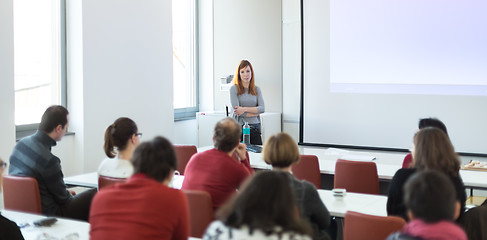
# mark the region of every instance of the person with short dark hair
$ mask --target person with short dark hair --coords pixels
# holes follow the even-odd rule
[[[225,118],[216,124],[214,130],[213,140],[215,148],[210,150],[198,153],[192,156],[187,165],[184,171],[185,177],[183,182],[182,189],[197,190],[207,191],[211,195],[213,206],[215,209],[221,206],[230,196],[234,194],[243,181],[254,172],[249,162],[248,155],[245,144],[239,143],[241,132],[240,126],[233,118]]]
[[[447,129],[445,124],[440,120],[436,118],[423,118],[419,120],[418,124],[418,128],[419,130],[424,128],[431,127],[435,127],[441,130],[447,134],[448,135]],[[412,163],[412,154],[410,153],[404,157],[402,168],[407,168],[411,167]]]
[[[61,168],[60,159],[51,153],[51,147],[56,146],[56,142],[61,140],[66,133],[69,123],[69,112],[65,107],[57,105],[48,107],[43,115],[37,133],[20,140],[15,147],[10,158],[10,162],[9,175],[34,177],[38,182],[41,199],[42,213],[46,215],[51,215],[88,221],[89,209],[93,196],[96,192],[96,189],[88,190],[80,194],[76,195],[74,191],[68,190],[63,180],[64,176]]]
[[[141,133],[139,133],[136,123],[132,119],[125,117],[118,118],[118,119],[106,129],[104,139],[104,151],[107,156],[100,165],[98,169],[98,174],[104,176],[116,178],[127,178],[131,176],[133,172],[133,167],[130,160],[134,151],[140,140]]]
[[[393,234],[386,239],[390,240],[420,239],[427,240],[467,240],[466,234],[459,226],[452,222],[460,207],[456,199],[455,189],[450,179],[442,172],[435,170],[426,170],[417,173],[410,178],[406,183],[404,187],[405,194],[404,201],[407,208],[410,221],[403,229],[400,233]]]
[[[288,240],[311,239],[312,231],[305,221],[300,218],[294,201],[293,192],[289,184],[289,179],[286,173],[274,171],[263,171],[254,176],[242,187],[241,191],[225,204],[217,213],[217,220],[211,223],[201,239],[208,240],[252,239],[275,239]]]
[[[4,217],[0,214],[0,240],[24,240],[24,239],[19,228],[16,223]],[[2,190],[1,186],[4,186],[2,185],[3,179],[3,173],[7,165],[6,161],[5,163],[0,157],[0,194]]]
[[[94,240],[101,239],[116,239],[121,240],[142,239],[146,240],[159,239],[187,240],[189,235],[189,215],[187,199],[182,191],[168,187],[177,166],[176,153],[170,141],[163,137],[156,137],[151,141],[141,143],[136,149],[131,159],[134,169],[134,173],[125,183],[113,185],[105,188],[96,195],[93,201],[90,214],[90,239]]]
[[[313,228],[315,239],[330,239],[326,231],[326,230],[330,223],[331,218],[328,210],[321,199],[314,185],[304,180],[299,180],[291,173],[292,166],[300,161],[300,154],[297,145],[291,137],[292,136],[282,132],[269,137],[266,142],[263,149],[263,158],[265,162],[271,165],[273,170],[287,173],[290,185],[293,189],[295,198],[300,214],[304,219],[308,220]]]
[[[448,176],[455,187],[456,199],[461,206],[456,219],[462,216],[465,209],[466,193],[463,181],[459,173],[460,167],[460,160],[451,143],[447,135],[440,129],[432,127],[428,127],[417,132],[414,137],[414,147],[412,151],[413,157],[413,168],[400,168],[395,174],[389,186],[387,205],[387,214],[397,216],[403,217],[407,222],[408,218],[406,208],[404,201],[404,194],[403,187],[405,183],[412,175],[418,171],[429,170],[436,170],[440,171]]]

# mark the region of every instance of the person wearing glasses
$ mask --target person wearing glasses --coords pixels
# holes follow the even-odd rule
[[[233,110],[233,117],[237,120],[240,125],[244,125],[246,121],[250,126],[250,143],[254,145],[262,145],[260,114],[265,112],[264,99],[260,88],[255,85],[255,81],[253,68],[250,62],[246,60],[241,60],[239,64],[233,80],[234,85],[229,89],[231,103]]]
[[[94,198],[90,213],[90,240],[107,239],[142,239],[146,240],[157,239],[187,240],[189,235],[189,213],[187,200],[185,195],[182,191],[169,187],[172,178],[177,167],[176,153],[170,141],[163,137],[157,137],[150,141],[141,143],[136,149],[131,159],[134,169],[134,173],[125,183],[113,185],[102,190]]]
[[[116,178],[127,178],[131,176],[133,172],[133,166],[130,160],[135,149],[139,144],[142,133],[138,133],[138,129],[136,124],[132,119],[125,117],[118,118],[118,119],[106,129],[104,139],[104,151],[107,156],[100,165],[98,169],[98,174],[104,176]]]
[[[24,240],[19,228],[16,223],[11,221],[0,214],[0,240]],[[6,167],[7,167],[7,163],[5,162],[0,158],[0,192],[2,191],[1,187],[3,184],[3,173]]]
[[[51,152],[51,148],[57,144],[66,134],[69,123],[69,112],[64,106],[55,105],[47,108],[42,117],[38,129],[36,133],[20,140],[16,145],[10,157],[9,175],[32,177],[36,179],[38,183],[41,199],[42,214],[50,216],[56,216],[88,221],[89,208],[96,189],[91,189],[77,195],[73,190],[68,190],[63,180],[64,176],[61,167],[61,160]]]

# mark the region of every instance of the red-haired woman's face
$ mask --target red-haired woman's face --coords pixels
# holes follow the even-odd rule
[[[240,79],[241,79],[243,84],[249,84],[252,77],[252,74],[250,66],[247,66],[239,70]]]

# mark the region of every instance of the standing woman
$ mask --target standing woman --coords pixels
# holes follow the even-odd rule
[[[138,127],[132,119],[125,117],[118,118],[118,119],[106,129],[105,136],[104,150],[107,156],[100,165],[98,170],[98,174],[104,176],[118,178],[127,178],[131,176],[134,170],[130,160],[134,151],[140,140],[141,133],[138,133]]]
[[[251,63],[246,60],[241,60],[240,62],[233,80],[234,85],[230,89],[230,98],[233,110],[233,115],[240,125],[244,125],[245,121],[250,125],[251,131],[250,138],[250,143],[254,145],[262,145],[260,119],[259,114],[264,113],[265,107],[262,93],[259,87],[255,86],[254,72]]]

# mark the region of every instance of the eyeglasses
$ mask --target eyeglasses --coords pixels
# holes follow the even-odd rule
[[[135,133],[135,135],[140,137],[144,134],[141,133]]]
[[[0,164],[1,169],[2,168],[6,168],[7,166],[7,162],[1,161]]]

